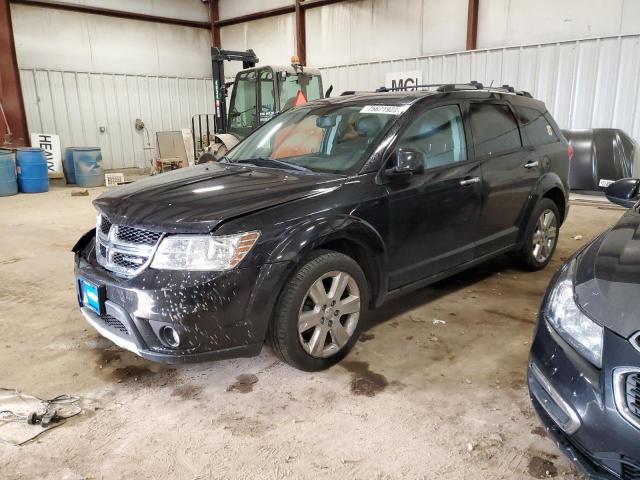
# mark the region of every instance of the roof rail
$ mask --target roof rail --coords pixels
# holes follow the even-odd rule
[[[388,87],[382,86],[375,90],[378,93],[400,91],[414,91],[420,89],[435,88],[437,92],[447,92],[471,90],[485,90],[491,92],[500,92],[511,93],[527,97],[532,98],[531,94],[526,91],[518,91],[512,86],[505,84],[500,87],[486,87],[481,83],[477,81],[471,81],[468,83],[445,83],[433,84],[413,85],[409,87],[405,86],[401,87]]]

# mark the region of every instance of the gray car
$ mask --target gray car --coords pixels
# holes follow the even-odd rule
[[[528,385],[534,407],[551,435],[568,457],[595,479],[640,479],[640,315],[640,180],[626,179],[612,184],[607,190],[607,196],[613,202],[630,208],[612,229],[602,234],[570,259],[555,276],[545,296],[539,315],[539,322],[530,354]]]

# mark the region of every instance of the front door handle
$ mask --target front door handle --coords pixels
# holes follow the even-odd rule
[[[465,179],[460,181],[460,185],[462,186],[466,186],[478,183],[481,181],[480,177],[473,177],[471,178]]]
[[[534,168],[539,166],[539,162],[537,161],[531,161],[524,164],[524,168],[525,168],[529,169]]]

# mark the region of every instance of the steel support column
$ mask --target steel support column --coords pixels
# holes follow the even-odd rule
[[[27,125],[14,42],[9,0],[0,0],[0,102],[3,107],[12,136],[8,135],[7,129],[1,111],[0,115],[0,146],[9,145],[14,147],[27,145],[28,139]]]
[[[478,18],[479,0],[468,0],[468,12],[467,27],[466,50],[475,50],[477,47],[477,36]]]
[[[301,64],[302,65],[306,65],[306,30],[305,11],[302,9],[301,0],[295,0],[295,14],[296,36],[297,55]]]
[[[212,46],[216,47],[221,48],[220,32],[220,28],[217,23],[219,20],[219,0],[210,0],[210,12],[211,32],[211,36]]]

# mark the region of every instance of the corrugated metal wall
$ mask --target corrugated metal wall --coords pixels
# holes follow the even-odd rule
[[[32,69],[21,69],[20,73],[29,131],[60,134],[62,149],[71,146],[99,146],[102,150],[105,169],[113,169],[149,166],[154,152],[144,151],[149,137],[151,146],[155,148],[155,132],[190,128],[192,115],[213,112],[213,88],[211,79],[72,72]],[[134,128],[135,118],[142,118],[148,131],[139,131]]]
[[[419,70],[423,72],[423,83],[440,83],[480,81],[486,85],[508,84],[531,92],[534,97],[543,100],[562,128],[616,127],[623,130],[640,140],[640,35],[624,35],[575,41],[501,48],[383,61],[371,62],[322,68],[324,88],[333,84],[336,95],[345,90],[373,90],[383,85],[386,72]]]

